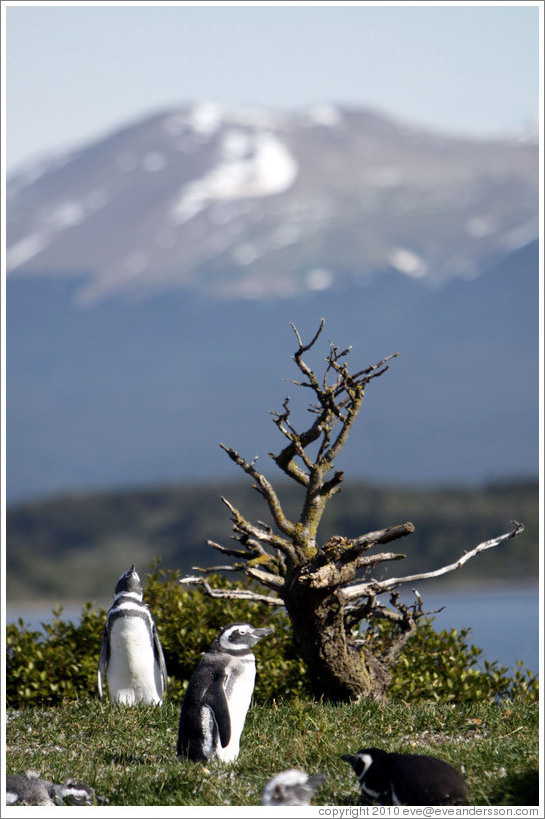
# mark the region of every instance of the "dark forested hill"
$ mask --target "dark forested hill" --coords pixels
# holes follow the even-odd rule
[[[143,576],[151,560],[160,555],[163,567],[190,572],[193,565],[210,566],[227,561],[205,543],[208,538],[227,545],[231,535],[229,513],[220,498],[224,496],[250,519],[269,521],[268,510],[259,495],[248,484],[225,482],[192,486],[169,486],[155,489],[57,497],[43,502],[10,507],[7,514],[7,602],[41,599],[51,601],[95,600],[101,605],[110,604],[114,581],[134,561]],[[333,534],[352,536],[410,520],[415,524],[416,532],[398,544],[407,559],[396,564],[395,575],[430,570],[453,561],[478,543],[508,531],[514,518],[526,525],[523,535],[473,559],[459,571],[448,576],[449,582],[466,585],[471,582],[538,581],[539,496],[537,482],[530,481],[465,488],[426,489],[376,486],[360,483],[347,484],[330,502],[319,535],[323,543]],[[282,485],[277,489],[289,516],[296,519],[301,500],[297,487]]]

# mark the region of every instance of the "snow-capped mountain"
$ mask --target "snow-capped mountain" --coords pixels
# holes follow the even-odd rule
[[[424,132],[369,111],[318,105],[297,113],[226,109],[202,103],[154,115],[75,151],[25,169],[7,180],[7,497],[10,502],[66,490],[239,476],[217,444],[222,440],[267,470],[267,453],[279,449],[278,432],[268,415],[298,390],[284,381],[294,377],[292,321],[306,339],[312,338],[323,315],[328,339],[353,349],[350,366],[365,367],[399,351],[389,373],[370,386],[361,418],[339,465],[350,476],[388,482],[462,482],[538,474],[539,368],[538,145],[531,139],[480,141]]]
[[[7,268],[10,275],[85,276],[76,298],[87,306],[113,294],[141,297],[178,288],[222,296],[252,298],[288,296],[371,280],[378,272],[393,269],[407,276],[434,283],[474,277],[513,250],[538,236],[538,146],[533,140],[470,140],[418,130],[368,110],[320,104],[292,113],[245,109],[226,109],[211,103],[197,103],[151,116],[80,149],[26,169],[9,178],[7,188]]]

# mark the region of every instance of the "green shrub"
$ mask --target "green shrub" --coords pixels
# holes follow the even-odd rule
[[[406,701],[433,700],[444,702],[467,702],[500,698],[518,699],[523,698],[529,702],[536,702],[539,698],[538,678],[519,661],[511,676],[508,668],[484,660],[480,666],[483,650],[469,643],[471,629],[434,631],[432,618],[420,622],[414,635],[409,639],[392,671],[388,692],[389,698],[400,698]],[[378,655],[385,648],[392,628],[390,624],[382,622],[368,629],[367,636],[369,648]]]
[[[311,696],[305,668],[293,645],[289,620],[283,612],[255,602],[207,597],[202,590],[181,586],[179,572],[160,568],[160,560],[150,565],[145,585],[145,599],[152,611],[163,647],[169,676],[169,698],[180,702],[202,652],[206,651],[219,630],[230,622],[249,622],[258,627],[274,627],[274,634],[259,643],[256,649],[258,671],[255,692],[255,702],[286,698]],[[53,623],[43,625],[44,632],[28,630],[22,620],[7,626],[6,696],[8,707],[38,704],[57,705],[65,699],[85,698],[97,691],[97,669],[106,611],[84,604],[79,624],[62,621],[62,609],[54,610]],[[388,696],[408,701],[427,700],[462,702],[499,697],[520,698],[533,702],[538,700],[538,679],[520,664],[512,677],[506,668],[485,662],[483,668],[477,667],[483,651],[467,642],[470,630],[435,632],[430,621],[421,623],[407,644],[392,674]],[[377,624],[367,631],[368,649],[380,654],[388,638],[388,625]],[[209,578],[211,587],[227,589],[233,584],[217,575]]]
[[[62,608],[53,610],[54,618],[51,624],[42,624],[44,632],[28,630],[21,618],[17,624],[8,624],[6,630],[6,704],[16,707],[26,704],[42,703],[57,704],[65,698],[73,699],[82,696],[87,697],[90,690],[96,690],[98,662],[105,617],[105,609],[93,609],[91,604],[85,604],[82,609],[80,624],[61,620]]]

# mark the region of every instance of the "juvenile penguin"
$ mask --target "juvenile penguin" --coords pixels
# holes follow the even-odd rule
[[[97,801],[93,789],[85,783],[68,779],[62,784],[55,784],[47,780],[40,778],[37,772],[29,770],[23,775],[7,775],[6,780],[6,801],[8,805],[61,806],[72,805],[77,806],[96,805]]]
[[[98,677],[98,694],[103,697],[103,681],[106,674],[110,698],[125,704],[143,703],[150,704],[160,704],[167,689],[167,672],[162,648],[155,624],[148,607],[143,601],[143,590],[134,564],[119,579],[114,592],[114,601],[107,614],[99,660]]]
[[[234,623],[222,629],[213,642],[208,652],[203,655],[190,681],[181,707],[177,747],[177,756],[182,761],[202,762],[214,757],[224,762],[231,762],[238,757],[240,739],[254,687],[256,671],[255,657],[251,650],[258,641],[274,631],[269,628],[257,628],[245,623]]]
[[[90,786],[83,782],[79,782],[69,779],[63,784],[54,786],[62,804],[76,806],[89,806],[96,805],[98,802],[103,803],[102,799],[97,799],[93,790]]]
[[[383,805],[400,805],[423,806],[467,804],[469,796],[466,783],[460,772],[449,764],[433,756],[393,753],[374,748],[361,749],[354,755],[343,755],[342,759],[350,764],[358,777],[364,796]]]
[[[13,805],[40,806],[46,806],[63,805],[62,800],[58,794],[55,785],[51,782],[40,778],[38,773],[32,770],[28,770],[25,774],[6,775],[6,805]]]
[[[310,805],[310,801],[318,787],[328,778],[323,774],[310,776],[300,769],[291,769],[278,773],[267,782],[262,792],[261,801],[261,806],[297,806]]]

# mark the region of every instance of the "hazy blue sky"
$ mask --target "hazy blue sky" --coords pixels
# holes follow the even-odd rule
[[[416,124],[480,135],[510,132],[538,121],[540,3],[457,5],[430,2],[423,5],[278,3],[260,4],[197,3],[90,5],[79,3],[55,5],[2,2],[6,25],[6,133],[8,170],[51,150],[75,147],[159,109],[202,98],[230,105],[257,105],[293,109],[319,101],[373,106]]]

